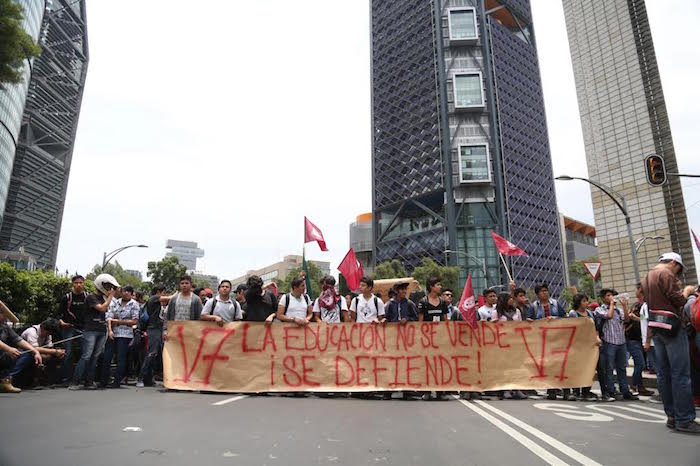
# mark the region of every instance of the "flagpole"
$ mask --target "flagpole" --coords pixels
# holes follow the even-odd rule
[[[510,281],[512,282],[513,280],[512,276],[506,263],[504,259],[503,254],[499,252],[499,256],[504,267],[506,271]]]

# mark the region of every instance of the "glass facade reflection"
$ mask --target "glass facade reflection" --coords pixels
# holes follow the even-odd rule
[[[2,223],[16,149],[18,144],[18,140],[31,74],[31,63],[26,59],[21,73],[23,78],[21,83],[3,85],[0,89],[0,225]],[[36,43],[38,39],[43,15],[45,0],[17,0],[16,2],[23,7],[23,18],[22,27],[32,38]]]

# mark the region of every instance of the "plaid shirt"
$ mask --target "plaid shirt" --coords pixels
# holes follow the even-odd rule
[[[607,319],[607,315],[609,311],[609,305],[604,305],[596,308],[596,314],[606,319],[603,325],[603,340],[607,343],[618,345],[624,345],[626,341],[624,331],[624,315],[623,311],[616,307],[614,309],[614,314],[611,319]]]
[[[139,320],[140,308],[139,303],[132,299],[128,302],[124,303],[122,299],[117,300],[113,299],[106,316],[106,320]],[[115,338],[133,338],[133,330],[131,326],[123,325],[112,325],[112,330],[114,333]]]

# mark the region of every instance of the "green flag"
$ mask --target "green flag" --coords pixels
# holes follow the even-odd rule
[[[305,248],[303,253],[302,260],[302,270],[304,271],[305,275],[306,291],[310,298],[314,299],[313,295],[312,294],[311,279],[309,270],[305,257]]]

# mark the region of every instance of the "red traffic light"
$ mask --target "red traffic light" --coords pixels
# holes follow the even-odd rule
[[[657,187],[664,185],[667,179],[666,170],[664,160],[661,156],[653,154],[646,157],[645,160],[645,167],[647,180],[650,186]]]

